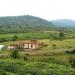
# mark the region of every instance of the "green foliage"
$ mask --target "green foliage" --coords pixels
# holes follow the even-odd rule
[[[16,41],[18,39],[17,35],[14,35],[13,39],[12,37],[12,41]]]
[[[1,42],[5,42],[8,41],[4,38],[0,38],[0,44]]]
[[[11,55],[10,56],[15,59],[19,58],[19,55],[17,47],[16,49],[12,50]]]
[[[28,60],[28,54],[25,54],[24,57],[24,61]]]
[[[55,44],[52,45],[54,50],[56,48],[56,44]]]
[[[21,33],[15,34],[17,33],[13,34],[0,34],[0,42],[15,41],[18,40],[26,40],[35,38],[36,39],[46,39],[50,38],[48,34],[40,32],[34,33],[36,32],[32,33],[32,32],[27,33],[29,32],[25,33]]]
[[[41,31],[50,30],[52,29],[54,25],[52,23],[37,17],[30,16],[26,15],[27,16],[16,16],[12,17],[14,16],[8,17],[0,17],[0,32],[1,34],[6,33],[18,33],[31,32]],[[51,27],[51,28],[50,29],[50,27]]]
[[[26,62],[22,63],[22,61],[20,62],[18,62],[14,61],[16,62],[12,61],[7,62],[5,61],[0,61],[0,70],[3,69],[6,74],[7,75],[74,75],[75,73],[75,69],[73,68],[67,67],[63,65],[54,64],[50,63],[42,62]],[[0,73],[2,72],[4,71],[0,71]],[[1,75],[3,75],[2,73]]]
[[[75,58],[69,57],[69,62],[74,69],[75,67]]]
[[[64,39],[64,32],[60,32],[59,34],[59,38],[62,39]]]
[[[75,54],[75,49],[74,49],[70,51],[66,51],[67,54]]]

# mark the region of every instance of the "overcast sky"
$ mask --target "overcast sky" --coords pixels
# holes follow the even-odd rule
[[[0,16],[9,16],[24,15],[31,15],[43,18],[48,20],[63,19],[71,19],[75,20],[75,0],[0,0]]]

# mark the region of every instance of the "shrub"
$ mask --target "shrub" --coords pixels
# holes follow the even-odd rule
[[[24,61],[28,60],[27,56],[24,56]]]
[[[70,51],[66,51],[67,54],[75,54],[75,49],[74,49]]]
[[[17,49],[14,50],[13,49],[10,56],[15,59],[19,58],[19,54]]]
[[[55,49],[56,48],[56,44],[54,44],[51,46]]]
[[[74,69],[75,67],[75,58],[69,57],[69,62]]]

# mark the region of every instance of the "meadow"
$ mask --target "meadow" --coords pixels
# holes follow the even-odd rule
[[[75,49],[75,39],[73,38],[64,38],[66,39],[61,40],[56,38],[51,38],[55,35],[58,36],[58,32],[52,31],[48,32],[46,31],[42,33],[26,33],[12,34],[0,34],[0,38],[7,38],[5,39],[14,37],[14,35],[17,35],[17,40],[21,40],[19,41],[24,40],[38,39],[36,40],[39,42],[44,42],[42,43],[47,44],[47,46],[39,49],[40,50],[30,51],[20,51],[20,55],[23,56],[24,54],[28,54],[32,56],[30,57],[34,57],[35,55],[36,59],[38,56],[38,58],[42,56],[44,57],[45,56],[49,57],[47,56],[53,57],[51,56],[56,57],[62,59],[60,58],[64,58],[61,56],[69,56],[69,53],[68,55],[64,53],[67,51],[73,51],[71,50]],[[13,41],[9,40],[9,41],[2,42],[0,43],[7,46],[11,44],[14,44],[15,41]],[[1,54],[5,53],[6,54],[7,53],[8,55],[10,51],[5,50],[1,52]],[[75,33],[67,34],[69,33],[65,33],[66,35],[65,36],[67,37],[68,36],[72,37],[71,34],[73,35]],[[70,54],[73,55],[74,57],[74,54]],[[54,45],[56,46],[53,46]],[[60,54],[60,57],[59,56]]]
[[[69,53],[69,51],[73,51],[75,48],[75,42],[74,35],[72,32],[71,34],[65,33],[65,38],[63,39],[58,39],[59,35],[58,34],[60,33],[56,32],[53,32],[54,31],[50,32],[36,33],[27,33],[11,34],[0,34],[0,38],[2,38],[9,39],[9,40],[2,42],[0,44],[7,45],[5,46],[12,44],[16,41],[21,40],[19,41],[24,40],[38,39],[37,40],[38,42],[42,42],[48,45],[45,47],[43,47],[37,50],[31,51],[18,50],[19,58],[15,59],[10,56],[13,50],[8,50],[4,49],[1,51],[0,52],[0,74],[3,75],[74,75],[75,73],[75,65],[73,60],[74,60],[73,58],[75,58],[75,54],[73,53]],[[13,41],[10,39],[16,35],[17,35],[17,39]],[[69,59],[71,58],[72,58],[72,59]],[[72,60],[72,64],[71,61]]]
[[[40,33],[36,32],[38,33],[34,33],[30,32],[32,33],[19,33],[7,34],[0,34],[0,38],[6,38],[10,39],[10,38],[14,37],[15,34],[17,36],[19,40],[29,39],[36,38],[36,39],[39,38],[37,39],[49,38],[49,35],[45,33]]]

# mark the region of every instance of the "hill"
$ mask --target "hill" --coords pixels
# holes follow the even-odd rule
[[[75,21],[74,20],[66,19],[60,19],[58,20],[52,20],[51,22],[55,25],[61,27],[75,27]]]
[[[15,33],[28,32],[32,32],[39,31],[50,30],[52,26],[53,27],[54,26],[53,23],[50,22],[45,20],[38,17],[31,16],[27,15],[23,16],[16,16],[4,17],[0,17],[0,33]]]

